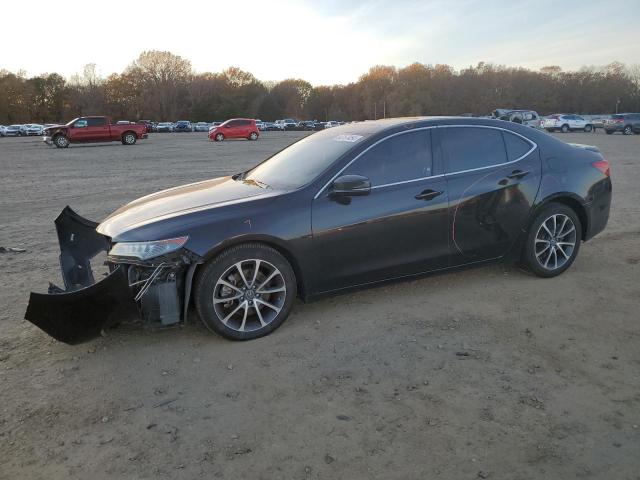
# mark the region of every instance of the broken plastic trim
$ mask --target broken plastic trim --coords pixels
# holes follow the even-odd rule
[[[31,293],[25,318],[59,341],[70,344],[75,344],[87,341],[100,336],[102,330],[116,321],[130,317],[138,316],[138,310],[129,288],[127,276],[124,266],[117,266],[101,281],[95,283],[90,262],[92,258],[102,251],[108,251],[110,243],[108,238],[100,234],[95,230],[98,224],[83,218],[67,206],[55,221],[61,251],[60,262],[65,291],[51,284],[48,294]]]

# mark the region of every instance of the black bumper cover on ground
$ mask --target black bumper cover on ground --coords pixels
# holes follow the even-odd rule
[[[116,321],[126,318],[138,316],[138,309],[130,290],[124,266],[118,266],[96,284],[91,269],[90,260],[101,251],[107,251],[109,247],[109,239],[96,231],[97,224],[81,217],[67,206],[55,221],[61,250],[60,261],[65,290],[51,285],[48,294],[31,293],[25,318],[59,341],[70,344],[81,343],[100,336],[102,330]]]

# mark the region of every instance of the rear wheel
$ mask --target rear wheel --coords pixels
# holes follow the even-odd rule
[[[284,256],[271,247],[257,243],[249,243],[230,248],[208,263],[196,281],[194,301],[199,315],[204,324],[212,331],[232,340],[249,340],[269,334],[281,325],[289,315],[294,303],[297,289],[295,275],[291,266]]]
[[[532,224],[528,234],[522,258],[523,262],[532,272],[538,276],[546,278],[557,276],[569,268],[577,256],[580,247],[582,227],[579,218],[574,210],[563,204],[551,203],[540,212]]]
[[[222,142],[224,139],[225,138],[223,134],[221,133],[219,133],[215,135],[214,139],[218,142]]]
[[[593,127],[590,125],[585,125],[584,130],[584,132],[588,132],[587,133],[591,132]]]
[[[251,133],[248,138],[250,140],[254,141],[258,139],[258,134],[255,132],[251,132]]]
[[[628,125],[624,127],[623,134],[626,135],[631,135],[633,132],[632,126],[630,125]]]
[[[122,137],[122,144],[125,145],[131,145],[135,144],[137,139],[135,134],[132,132],[125,132]]]
[[[68,138],[64,135],[63,134],[59,134],[54,137],[53,142],[57,148],[66,148],[69,146],[69,142]]]
[[[569,130],[569,126],[566,124],[564,125],[562,125],[561,129],[562,133],[568,133],[570,129]]]

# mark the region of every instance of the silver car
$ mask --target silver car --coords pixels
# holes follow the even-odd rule
[[[5,128],[5,136],[21,136],[23,135],[22,131],[23,125],[19,125],[15,124],[17,125],[11,125]]]
[[[39,136],[43,135],[44,128],[43,125],[37,124],[25,124],[22,131],[23,135],[30,136]]]

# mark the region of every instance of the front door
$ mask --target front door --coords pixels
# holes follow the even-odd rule
[[[421,129],[393,135],[371,147],[353,161],[340,175],[361,175],[372,181],[369,195],[335,199],[331,197],[330,190],[324,191],[313,201],[312,222],[315,268],[318,273],[317,290],[323,292],[447,267],[448,255],[448,198],[445,179],[441,172],[439,162],[433,162],[431,129]]]
[[[538,150],[533,142],[507,130],[491,127],[469,126],[449,126],[437,129],[442,135],[447,184],[450,203],[451,247],[451,265],[460,265],[504,256],[515,242],[524,226],[538,191],[541,175],[541,164]]]

